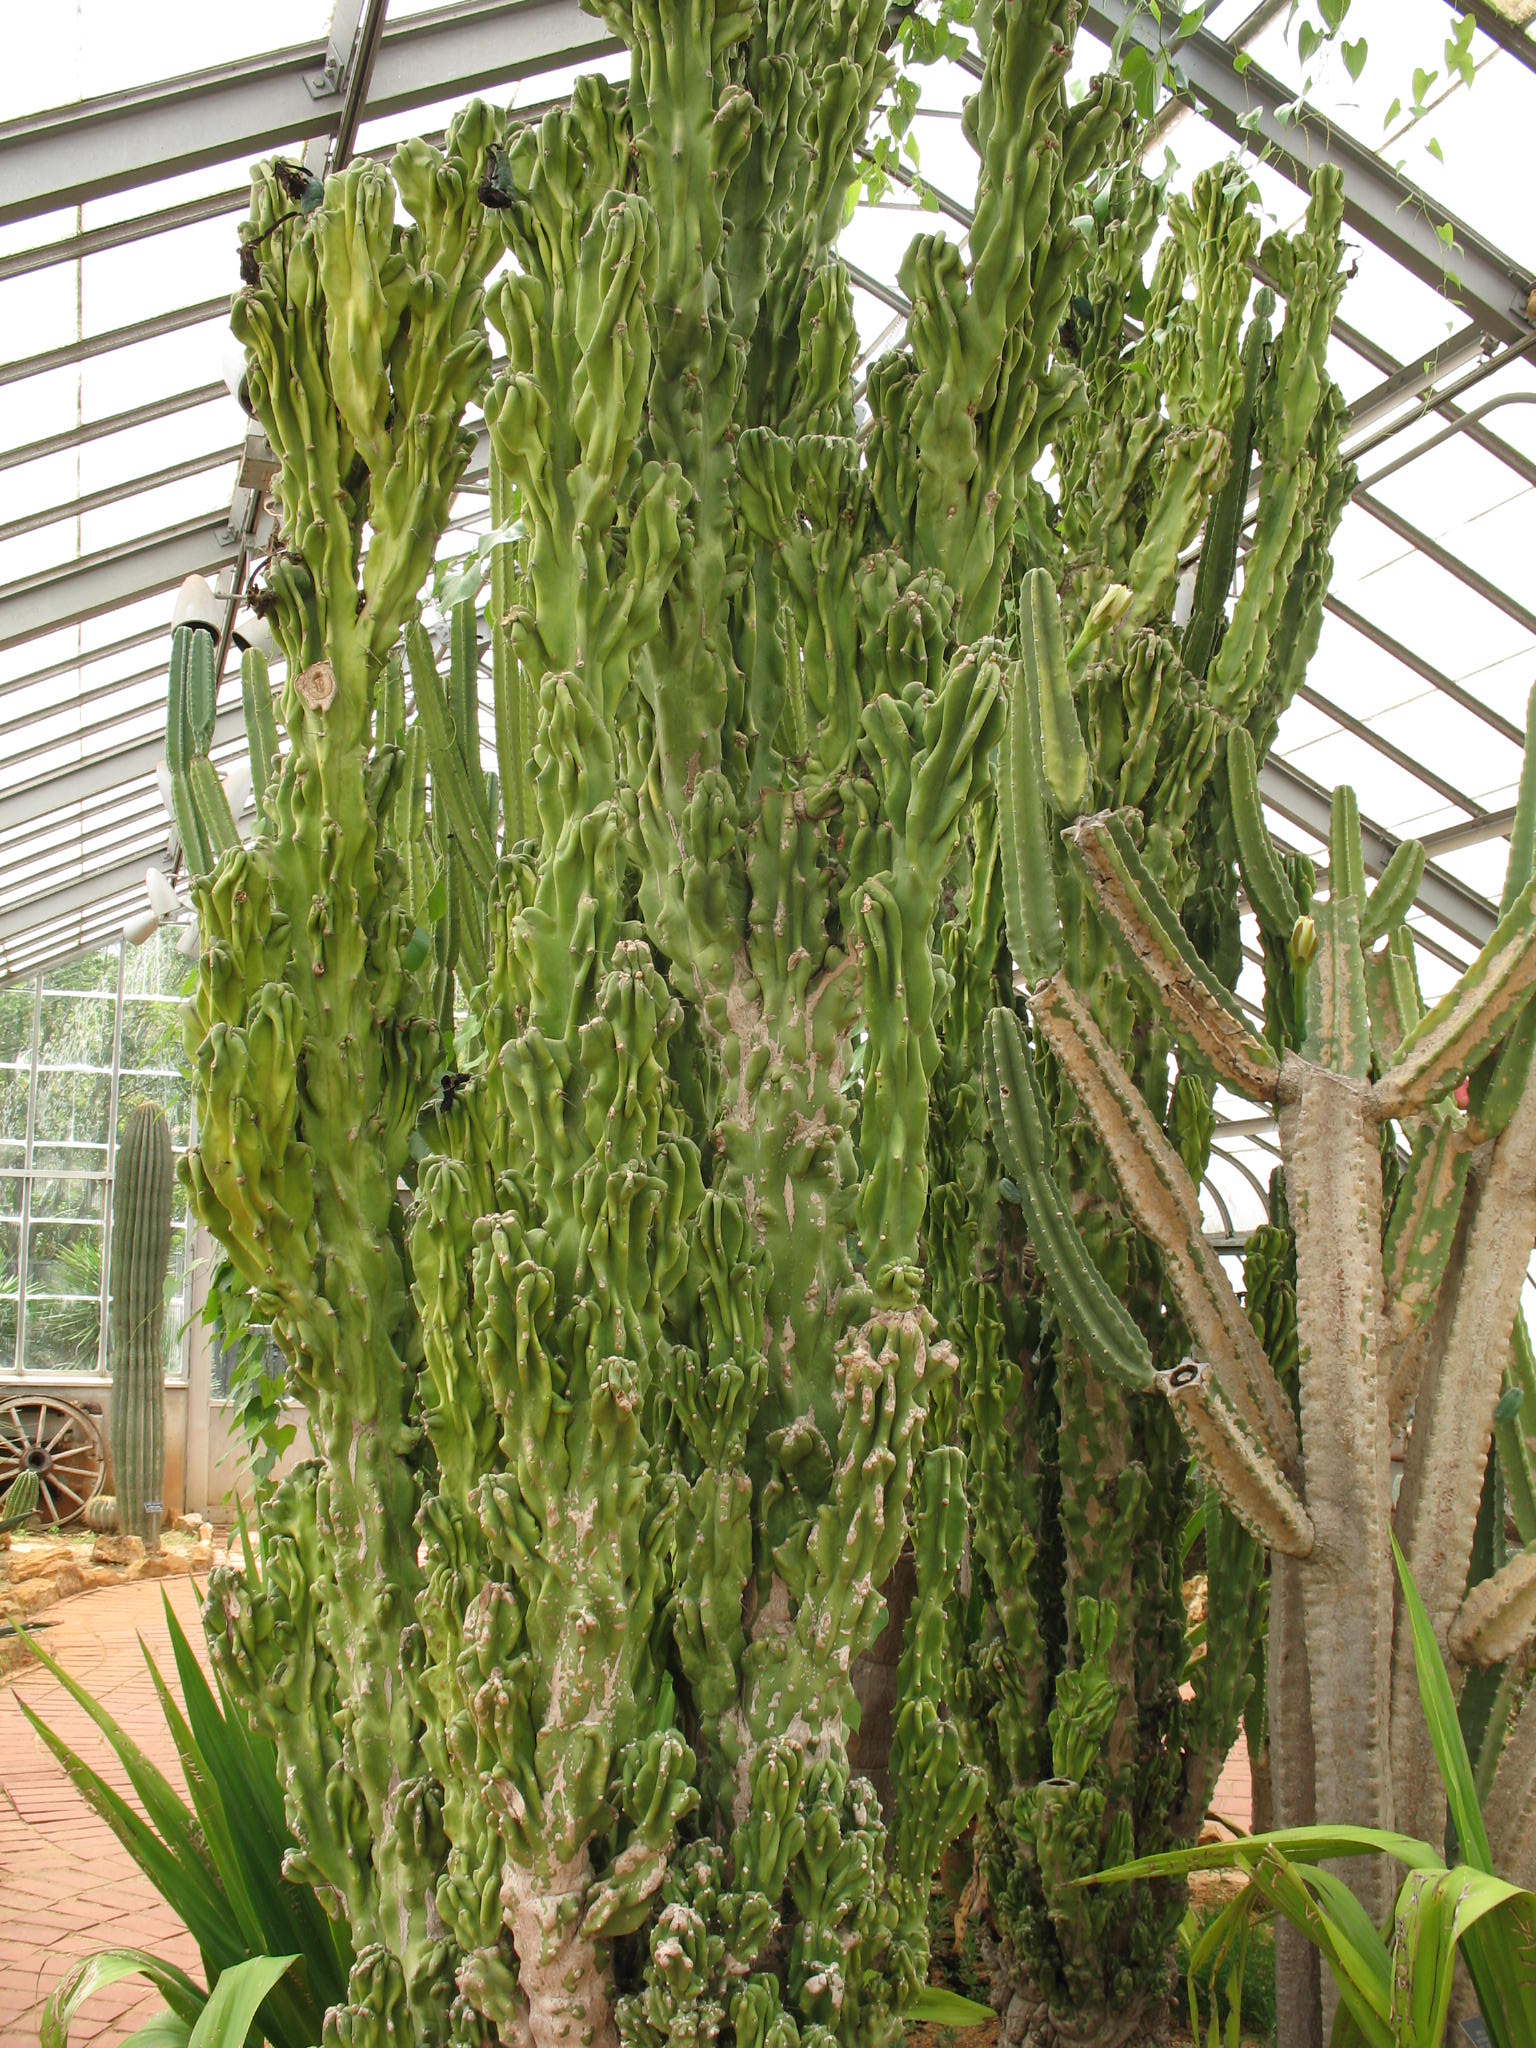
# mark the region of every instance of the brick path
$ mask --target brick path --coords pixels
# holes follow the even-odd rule
[[[129,1787],[103,1739],[46,1672],[32,1665],[0,1685],[0,2048],[35,2048],[43,2002],[71,1962],[104,1947],[138,1947],[178,1964],[202,1980],[196,1949],[184,1930],[106,1827],[87,1808],[16,1708],[15,1691],[121,1792]],[[180,1790],[180,1771],[139,1646],[141,1634],[164,1672],[173,1672],[162,1602],[162,1583],[191,1642],[202,1645],[195,1598],[185,1578],[87,1593],[47,1611],[41,1638],[50,1653],[91,1691]],[[164,2005],[142,1978],[129,1978],[99,1993],[82,2011],[70,2034],[71,2048],[111,2048]]]

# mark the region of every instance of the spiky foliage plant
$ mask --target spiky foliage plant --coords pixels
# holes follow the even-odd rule
[[[1141,1115],[1197,1183],[1213,1137],[1211,1056],[1176,1044],[1161,1010],[1120,965],[1111,924],[1059,841],[1063,824],[1108,805],[1167,899],[1174,930],[1218,983],[1235,982],[1241,959],[1223,745],[1233,730],[1267,745],[1316,643],[1329,544],[1348,483],[1338,456],[1343,406],[1322,365],[1340,280],[1338,179],[1320,171],[1303,226],[1264,245],[1261,264],[1286,295],[1283,318],[1266,289],[1249,308],[1259,235],[1251,185],[1239,166],[1217,166],[1165,205],[1169,231],[1148,281],[1143,274],[1162,196],[1131,163],[1107,169],[1087,196],[1096,242],[1072,300],[1070,337],[1088,402],[1056,437],[1057,498],[1033,504],[1019,563],[1015,676],[995,814],[982,820],[945,944],[957,991],[933,1126],[936,1184],[929,1212],[940,1320],[960,1350],[960,1418],[971,1465],[975,1528],[962,1701],[990,1778],[980,1844],[1009,2042],[1120,2044],[1155,2026],[1167,1995],[1169,1946],[1184,1907],[1175,1885],[1084,1891],[1090,1872],[1194,1837],[1246,1702],[1263,1623],[1263,1549],[1211,1498],[1202,1530],[1209,1595],[1205,1656],[1190,1664],[1181,1580],[1186,1528],[1200,1498],[1177,1426],[1148,1390],[1190,1347],[1177,1273],[1165,1241],[1123,1191],[1072,1072],[1043,1050],[1024,1118],[989,1136],[981,1089],[983,1025],[1019,981],[1067,990],[1121,1063]],[[1255,453],[1262,463],[1255,520],[1235,605],[1228,610]],[[1181,1260],[1203,1258],[1198,1205],[1180,1212]],[[1199,544],[1198,574],[1180,563]]]
[[[1064,0],[997,0],[979,20],[982,77],[965,122],[981,168],[967,255],[940,235],[917,240],[900,273],[912,307],[903,347],[871,368],[856,432],[851,288],[835,250],[892,33],[880,0],[702,8],[610,0],[603,15],[633,55],[627,90],[584,78],[565,107],[515,132],[475,106],[446,139],[331,178],[312,211],[288,206],[280,169],[257,172],[238,309],[253,402],[278,454],[283,527],[267,595],[287,664],[280,744],[260,663],[246,662],[260,826],[240,847],[206,762],[200,646],[179,642],[171,702],[205,949],[187,1021],[201,1128],[189,1186],[286,1350],[321,1453],[263,1505],[264,1584],[216,1579],[211,1612],[221,1669],[277,1741],[302,1873],[350,1920],[358,1957],[326,2042],[891,2042],[924,1971],[929,1875],[982,1792],[944,1709],[949,1590],[961,1565],[963,1457],[935,1426],[955,1360],[924,1299],[925,1143],[946,986],[931,936],[947,879],[1002,730],[1008,665],[997,627],[1028,476],[1081,386],[1052,348],[1089,240],[1079,193],[1125,125],[1119,87],[1068,100],[1075,10]],[[415,603],[470,442],[460,422],[470,396],[484,402],[495,521],[491,632],[497,782],[480,767],[474,616],[455,613],[446,681]],[[882,1588],[909,1533],[916,1553],[885,1812],[850,1764],[854,1663],[882,1626]],[[470,1015],[441,1086],[449,973],[462,983]],[[480,316],[484,278],[508,249],[488,310],[508,351],[494,380]]]

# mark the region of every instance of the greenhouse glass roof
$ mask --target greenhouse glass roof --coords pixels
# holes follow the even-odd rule
[[[250,161],[273,150],[321,165],[438,129],[475,92],[532,111],[564,95],[580,69],[624,67],[602,25],[571,0],[270,0],[259,10],[197,0],[81,0],[17,13],[0,90],[0,700],[0,984],[114,939],[146,906],[146,869],[175,873],[175,840],[158,789],[172,592],[190,571],[215,579],[229,626],[270,532],[268,451],[228,389],[235,352],[226,323]],[[1247,154],[1270,226],[1296,223],[1307,169],[1325,156],[1343,166],[1353,269],[1332,348],[1362,482],[1340,528],[1323,642],[1265,775],[1272,827],[1293,846],[1321,849],[1331,785],[1354,783],[1373,869],[1410,833],[1426,841],[1431,861],[1415,915],[1429,994],[1475,952],[1494,922],[1536,649],[1536,223],[1514,141],[1536,126],[1532,0],[1351,0],[1343,36],[1311,50],[1288,0],[1227,0],[1185,13],[1126,0],[1085,0],[1082,75],[1102,68],[1110,38],[1168,52],[1185,90],[1158,114],[1147,159],[1181,183],[1240,146]],[[963,62],[923,70],[916,134],[921,178],[858,210],[844,237],[864,344],[871,354],[900,332],[899,258],[916,226],[965,235],[975,171],[957,117],[972,80]],[[1212,1188],[1213,1228],[1240,1235],[1274,1159],[1263,1130],[1233,1103]],[[467,475],[449,548],[466,549],[489,522],[480,463]],[[228,663],[215,759],[243,753],[235,664]]]

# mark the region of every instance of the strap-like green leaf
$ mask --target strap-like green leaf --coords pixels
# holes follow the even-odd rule
[[[67,2048],[69,2028],[82,2007],[92,1996],[131,1975],[144,1975],[165,1998],[172,2012],[188,2027],[196,2023],[206,2003],[206,1995],[185,1972],[143,1951],[122,1947],[100,1952],[72,1968],[47,2000],[39,2027],[39,2048]]]

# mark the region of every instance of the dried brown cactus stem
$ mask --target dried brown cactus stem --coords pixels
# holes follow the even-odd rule
[[[1208,1363],[1190,1357],[1157,1377],[1182,1431],[1231,1512],[1252,1535],[1282,1555],[1299,1559],[1309,1557],[1315,1545],[1315,1530],[1305,1506],[1255,1433],[1248,1429],[1221,1392]]]
[[[1490,1668],[1525,1652],[1536,1633],[1536,1552],[1522,1551],[1511,1557],[1501,1569],[1471,1589],[1458,1610],[1447,1634],[1452,1656],[1464,1667]]]
[[[1496,1767],[1490,1796],[1484,1807],[1493,1867],[1510,1882],[1530,1889],[1536,1882],[1536,1686],[1526,1695]]]
[[[1278,1080],[1279,1064],[1272,1048],[1253,1033],[1237,1001],[1198,958],[1166,900],[1144,866],[1124,822],[1116,813],[1101,813],[1076,823],[1061,835],[1094,896],[1130,974],[1141,982],[1176,1038],[1208,1060],[1220,1079],[1250,1099],[1273,1101]]]
[[[1428,1347],[1414,1411],[1396,1517],[1396,1532],[1443,1651],[1451,1652],[1450,1630],[1463,1601],[1492,1423],[1536,1229],[1536,1079],[1528,1079],[1510,1122],[1469,1176],[1460,1239],[1447,1282],[1444,1344]],[[1390,1738],[1398,1829],[1434,1841],[1443,1827],[1444,1798],[1419,1703],[1406,1615],[1399,1614]]]
[[[1183,1165],[1088,1011],[1061,974],[1039,984],[1030,995],[1031,1011],[1104,1146],[1127,1203],[1144,1233],[1156,1244],[1168,1280],[1195,1345],[1229,1405],[1271,1461],[1284,1471],[1295,1467],[1299,1451],[1294,1418],[1255,1333],[1237,1299],[1219,1259],[1205,1241],[1197,1193]]]
[[[1392,1782],[1386,1738],[1391,1708],[1392,1601],[1389,1574],[1391,1515],[1389,1443],[1376,1341],[1380,1292],[1380,1178],[1376,1121],[1368,1085],[1287,1054],[1280,1091],[1280,1129],[1297,1250],[1301,1425],[1306,1452],[1305,1497],[1317,1540],[1301,1576],[1310,1685],[1316,1812],[1386,1829],[1393,1825]],[[1391,1873],[1381,1859],[1356,1859],[1338,1872],[1378,1923],[1392,1903]]]
[[[1313,1826],[1318,1819],[1311,1686],[1302,1585],[1307,1564],[1276,1553],[1271,1557],[1269,1619],[1266,1658],[1268,1737],[1274,1828]],[[1318,1950],[1278,1916],[1275,1933],[1276,1955],[1277,2039],[1291,2048],[1323,2048],[1321,1972]]]

